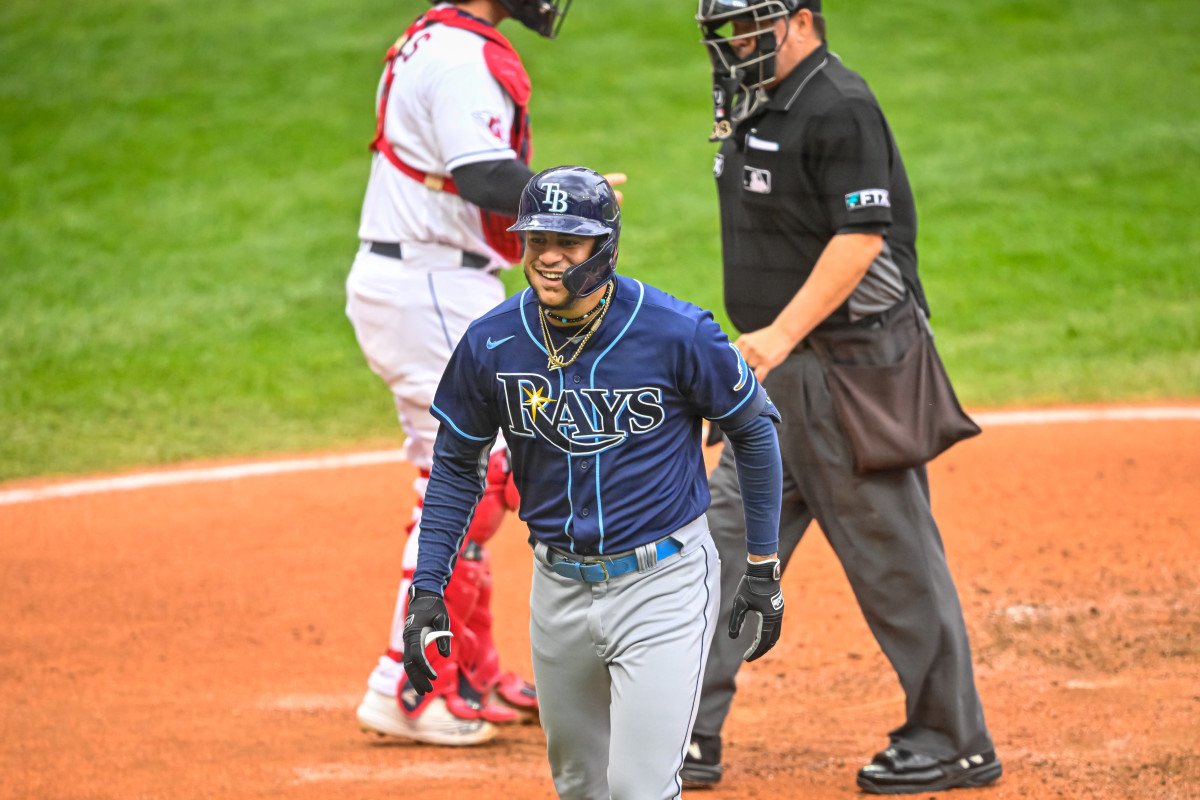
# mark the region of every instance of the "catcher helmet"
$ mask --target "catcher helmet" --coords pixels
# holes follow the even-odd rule
[[[542,171],[532,177],[521,194],[517,221],[508,231],[551,231],[579,236],[598,237],[591,255],[580,263],[569,267],[563,274],[562,285],[575,296],[585,296],[604,285],[612,276],[616,267],[620,229],[620,211],[615,192],[604,176],[590,169],[579,166],[561,166]]]
[[[702,43],[708,47],[713,69],[713,94],[715,122],[712,140],[727,138],[732,132],[732,124],[746,118],[754,109],[761,89],[775,80],[776,57],[779,45],[774,32],[775,20],[789,18],[804,7],[818,14],[821,9],[821,0],[699,0],[696,18],[703,35]],[[756,41],[754,49],[743,58],[736,55],[733,42],[752,38]],[[754,23],[749,32],[735,34],[731,26],[734,21]]]
[[[495,0],[504,8],[521,24],[543,36],[551,39],[555,39],[573,0],[521,0]],[[434,5],[444,0],[430,0]],[[462,0],[452,0],[452,2],[462,2]]]
[[[571,4],[572,0],[525,0],[499,0],[500,4],[506,8],[518,22],[542,36],[552,39],[556,38]]]

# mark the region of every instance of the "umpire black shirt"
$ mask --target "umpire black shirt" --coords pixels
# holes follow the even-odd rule
[[[804,283],[832,236],[843,233],[882,233],[885,247],[853,294],[826,322],[845,323],[882,310],[901,300],[907,285],[927,310],[916,267],[916,216],[913,196],[900,155],[882,110],[864,80],[821,45],[772,90],[768,102],[739,125],[733,136],[723,142],[714,164],[721,214],[725,304],[732,324],[742,333],[769,326]]]

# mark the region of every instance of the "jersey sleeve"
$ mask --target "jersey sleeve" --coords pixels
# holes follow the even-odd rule
[[[769,406],[769,400],[742,356],[710,314],[706,312],[697,324],[687,359],[683,380],[685,393],[691,397],[699,414],[717,423],[724,429],[737,428],[762,413]]]
[[[434,398],[431,410],[439,422],[459,438],[471,442],[489,442],[494,438],[499,427],[499,418],[495,399],[490,390],[493,379],[480,366],[474,356],[469,335],[462,337],[445,369]]]
[[[857,232],[884,232],[891,222],[890,189],[891,138],[881,111],[873,104],[862,98],[848,98],[822,115],[816,129],[814,150],[818,157],[818,176],[829,219],[838,233]]]
[[[486,161],[518,158],[510,143],[515,104],[491,74],[482,57],[458,64],[444,70],[439,76],[432,95],[431,122],[434,135],[448,171],[469,164]]]

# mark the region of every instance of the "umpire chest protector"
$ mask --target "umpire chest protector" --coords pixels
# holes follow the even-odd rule
[[[864,81],[821,45],[771,90],[769,101],[737,126],[733,136],[723,142],[713,164],[720,204],[726,309],[734,326],[743,333],[769,326],[805,282],[830,239],[840,233],[880,233],[886,236],[888,255],[924,306],[916,268],[916,223],[915,204],[900,155],[878,104]],[[845,304],[827,318],[832,322],[849,322],[849,310]]]

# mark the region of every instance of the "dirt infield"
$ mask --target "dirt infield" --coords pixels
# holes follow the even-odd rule
[[[553,799],[540,728],[509,728],[490,744],[469,750],[380,742],[358,732],[353,712],[390,620],[410,499],[411,467],[386,463],[0,504],[0,798],[472,798]],[[971,631],[980,690],[1006,773],[994,787],[951,795],[981,798],[1200,798],[1200,420],[1128,420],[992,427],[939,459],[931,468],[934,503]],[[857,796],[853,774],[902,719],[902,696],[825,541],[814,528],[784,579],[789,609],[780,646],[745,671],[726,735],[726,779],[716,791],[685,793],[692,798],[830,800]],[[529,673],[527,604],[531,555],[517,524],[495,539],[498,645],[508,666]]]

